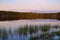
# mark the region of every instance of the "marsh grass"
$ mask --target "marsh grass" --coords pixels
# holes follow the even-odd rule
[[[28,39],[31,40],[39,40],[37,39],[42,40],[52,40],[54,38],[51,38],[55,35],[60,36],[60,30],[56,31],[54,31],[50,32],[51,28],[57,29],[59,29],[60,27],[60,26],[56,25],[55,26],[47,25],[33,25],[27,26],[29,25],[26,25],[22,26],[21,28],[21,26],[18,28],[14,30],[14,31],[13,33],[10,27],[8,31],[4,28],[2,29],[0,29],[0,39],[5,40],[7,40],[9,36],[14,36],[12,35],[16,34],[20,36],[18,37],[22,39],[18,39],[20,40],[24,39],[22,37],[23,36],[25,36],[26,38],[24,38],[26,40],[26,39],[27,37],[28,36],[30,38]],[[38,31],[40,31],[39,33],[38,35]],[[30,37],[27,35],[29,34],[30,36]],[[53,30],[54,29],[52,29],[52,30]],[[34,36],[33,37],[33,35],[34,35]],[[13,37],[13,38],[14,38],[15,37]]]
[[[0,36],[2,39],[3,40],[7,40],[8,37],[7,30],[3,29],[1,29],[0,33],[1,31]]]

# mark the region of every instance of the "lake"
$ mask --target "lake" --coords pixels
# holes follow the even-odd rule
[[[34,20],[20,20],[8,21],[0,21],[0,28],[3,28],[1,27],[6,28],[10,28],[8,27],[14,28],[25,25],[41,25],[39,24],[44,25],[45,24],[56,25],[60,25],[60,21],[55,19],[38,19]]]
[[[27,34],[24,35],[24,30],[26,31],[26,29],[23,29],[23,31],[22,31],[23,33],[21,35],[19,35],[18,30],[20,33],[21,31],[19,31],[20,29],[18,29],[18,27],[23,27],[24,28],[25,26],[24,25],[45,25],[46,24],[46,25],[60,25],[60,21],[55,19],[36,19],[36,20],[14,20],[14,21],[0,21],[0,28],[6,28],[6,29],[12,28],[10,29],[10,31],[9,30],[6,31],[8,33],[4,36],[5,33],[3,29],[0,31],[1,32],[1,35],[3,33],[3,38],[0,37],[0,40],[4,39],[5,40],[4,37],[6,38],[7,37],[7,40],[30,40],[31,39],[31,34],[33,39],[35,36],[38,36],[38,39],[37,40],[39,39],[39,40],[42,40],[42,38],[40,38],[41,34],[44,33],[43,31],[41,31],[40,27],[38,28],[38,26],[37,27],[36,29],[38,28],[38,31],[36,31],[36,33],[33,31],[32,34],[29,33],[31,31],[31,29],[27,29],[30,30],[30,31],[26,32]],[[48,32],[44,32],[49,34],[47,34],[48,36],[51,40],[58,40],[60,38],[60,36],[59,36],[55,34],[54,35],[52,35],[52,32],[58,31],[60,33],[59,29],[60,30],[60,28],[58,28],[59,30],[56,29],[55,28],[52,28],[52,29],[48,29]],[[51,37],[49,36],[51,32]],[[32,27],[34,29],[34,27]],[[1,32],[2,30],[3,32]],[[17,29],[17,32],[16,29]],[[8,35],[6,36],[6,35]],[[43,27],[43,26],[42,26]],[[45,26],[46,27],[46,26]],[[48,27],[48,26],[47,26]],[[49,27],[50,27],[50,26]],[[14,30],[14,31],[13,30]],[[13,31],[13,32],[12,31]],[[33,32],[34,32],[34,33]],[[45,34],[44,34],[45,35]],[[59,34],[60,35],[60,34]],[[42,36],[43,36],[43,35]]]

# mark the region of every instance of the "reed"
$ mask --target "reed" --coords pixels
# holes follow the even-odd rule
[[[20,35],[19,36],[19,38],[22,38],[22,36],[23,36],[27,37],[29,33],[29,36],[30,34],[29,40],[39,40],[37,39],[42,40],[52,40],[53,39],[52,36],[53,38],[56,34],[59,38],[60,34],[60,30],[56,31],[54,31],[50,32],[51,28],[57,29],[60,28],[60,26],[54,25],[56,26],[46,25],[29,25],[31,26],[27,25],[22,26],[21,28],[21,26],[13,31],[15,32],[13,33],[10,27],[8,31],[4,28],[2,29],[0,29],[0,39],[4,40],[8,40],[9,36],[11,36],[12,35],[14,39],[14,35],[15,33],[19,34],[17,35],[16,36]],[[38,31],[40,31],[39,35],[38,32]],[[34,33],[34,37],[33,35]],[[18,39],[20,40],[22,39],[20,39]]]

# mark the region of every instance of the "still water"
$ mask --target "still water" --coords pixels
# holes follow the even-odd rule
[[[49,25],[47,24],[54,25],[60,25],[60,21],[55,19],[38,19],[34,20],[20,20],[8,21],[0,21],[0,28],[5,28],[10,29],[8,28],[15,29],[22,26],[27,25],[42,25],[46,24]],[[20,36],[17,34],[18,35],[14,34],[11,36],[9,33],[8,36],[7,40],[29,40],[30,38],[30,34],[28,32],[27,36],[21,35],[23,36]],[[55,36],[52,36],[52,40],[57,40],[60,38],[60,36],[58,37],[57,35],[53,35]],[[38,33],[42,33],[40,32],[38,31]],[[0,38],[0,40],[2,40],[2,38]],[[34,33],[33,35],[35,35]],[[56,38],[57,39],[55,39],[55,38]],[[39,40],[40,40],[40,39],[39,38]]]
[[[60,25],[60,21],[55,19],[37,19],[35,20],[20,20],[8,21],[0,21],[0,28],[4,27],[5,28],[10,28],[8,27],[14,28],[24,25],[41,25],[39,24],[44,25],[45,24],[56,25]]]

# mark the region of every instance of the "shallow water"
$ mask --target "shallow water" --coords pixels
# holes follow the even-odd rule
[[[59,20],[51,19],[38,19],[34,20],[21,20],[9,21],[0,21],[0,28],[5,28],[9,29],[9,26],[12,30],[13,29],[26,25],[42,25],[46,24],[55,25],[60,25],[60,21]],[[19,34],[15,35],[14,33],[13,37],[9,35],[8,38],[8,40],[29,40],[30,36],[30,34],[29,34],[26,36],[22,35],[24,36],[20,37],[17,35]],[[52,37],[55,38],[58,36],[56,36]],[[33,36],[35,36],[34,33]],[[39,34],[40,34],[40,33],[39,32]],[[54,39],[54,40],[55,40],[56,39]]]
[[[8,21],[0,21],[0,28],[4,27],[5,28],[10,28],[8,27],[14,28],[19,27],[23,25],[40,25],[41,24],[42,25],[47,24],[56,25],[60,25],[60,21],[55,19],[38,19],[34,20],[20,20]]]

